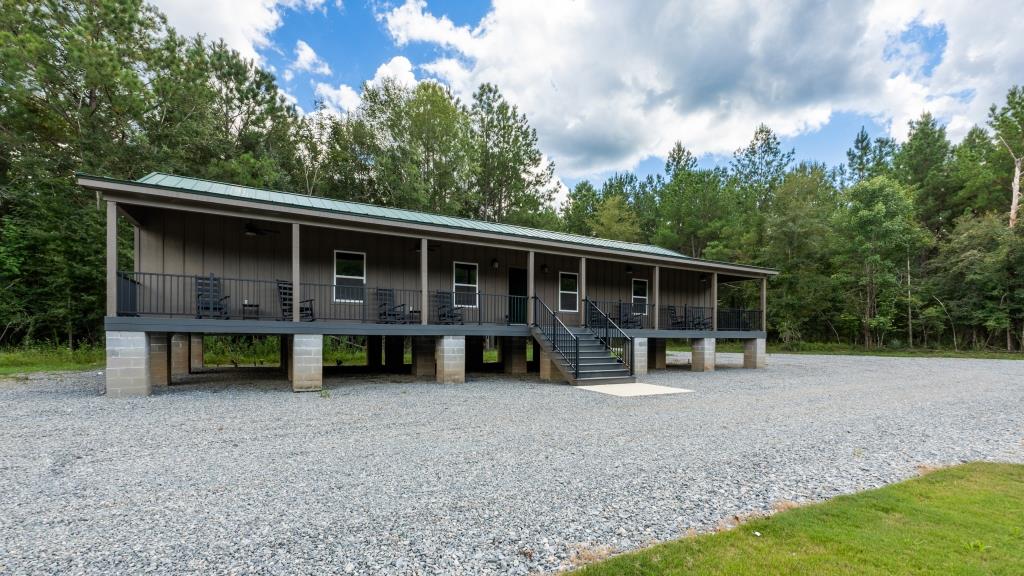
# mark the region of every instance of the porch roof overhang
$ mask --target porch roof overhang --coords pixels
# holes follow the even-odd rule
[[[734,279],[771,277],[779,272],[773,269],[694,258],[660,247],[445,216],[311,197],[297,194],[241,187],[227,184],[154,173],[138,181],[124,180],[79,173],[76,178],[79,185],[102,194],[104,198],[125,205],[136,205],[252,218],[288,223],[296,223],[442,241],[467,242],[505,248],[589,257],[707,272],[716,272]]]

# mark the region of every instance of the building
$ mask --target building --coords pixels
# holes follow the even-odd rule
[[[525,373],[527,346],[532,346],[541,378],[579,383],[630,381],[665,365],[665,339],[686,337],[693,342],[693,370],[714,370],[716,338],[745,340],[745,367],[760,367],[764,363],[766,282],[774,270],[692,258],[665,248],[258,189],[152,172],[135,182],[80,174],[77,183],[100,194],[107,203],[107,394],[111,396],[146,394],[202,360],[202,334],[281,334],[281,356],[294,390],[317,390],[322,384],[323,335],[366,335],[371,367],[400,369],[406,338],[412,338],[413,373],[443,382],[459,382],[482,361],[484,337],[496,339],[505,372]],[[741,281],[759,282],[760,304],[749,309],[719,309],[718,285]],[[119,215],[132,224],[135,237],[132,269],[119,270],[116,244]]]

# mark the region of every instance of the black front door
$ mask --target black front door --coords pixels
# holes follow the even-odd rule
[[[508,275],[508,318],[510,324],[525,324],[527,320],[527,298],[528,294],[527,281],[527,270],[523,268],[509,268]]]

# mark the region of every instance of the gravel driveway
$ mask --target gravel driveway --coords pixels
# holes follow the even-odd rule
[[[477,376],[465,385],[441,385],[400,378],[328,379],[330,395],[294,394],[274,373],[233,371],[203,376],[204,383],[178,386],[149,398],[114,400],[98,396],[103,377],[94,371],[0,382],[0,574],[49,573],[266,573],[525,574],[565,568],[578,551],[624,550],[714,527],[721,518],[738,513],[771,509],[775,502],[817,500],[914,476],[916,466],[984,459],[1024,462],[1024,362],[1009,361],[772,355],[767,370],[722,369],[702,375],[678,368],[651,374],[645,382],[693,389],[689,394],[622,398],[529,380]],[[739,355],[719,354],[719,364],[740,364]]]

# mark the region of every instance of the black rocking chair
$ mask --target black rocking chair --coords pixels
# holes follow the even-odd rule
[[[705,308],[700,307],[694,308],[686,308],[688,318],[688,322],[692,329],[699,330],[712,330],[712,322],[705,312]]]
[[[464,323],[463,310],[454,305],[454,293],[447,291],[438,291],[435,295],[435,306],[437,310],[439,324],[450,325],[460,325]]]
[[[221,279],[211,274],[207,276],[195,277],[196,314],[196,318],[206,317],[228,319],[228,311],[226,302],[230,297],[224,295]]]
[[[408,310],[406,304],[395,305],[395,295],[393,289],[385,288],[381,288],[376,291],[378,306],[378,323],[391,324],[409,324],[419,322],[419,312],[415,310]]]
[[[293,289],[292,282],[277,280],[277,288],[281,313],[281,320],[285,321],[289,321],[293,319]],[[311,322],[315,320],[312,303],[315,299],[306,299],[299,302],[300,319],[304,322]]]
[[[675,306],[667,306],[671,328],[673,329],[680,330],[712,330],[712,324],[711,319],[705,314],[705,308],[684,306],[681,318]]]
[[[640,328],[641,324],[641,319],[639,315],[635,313],[633,303],[619,302],[619,319],[618,326],[623,329],[631,329]]]

